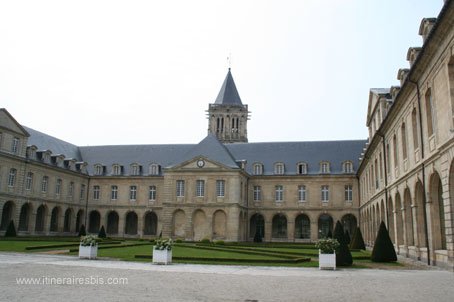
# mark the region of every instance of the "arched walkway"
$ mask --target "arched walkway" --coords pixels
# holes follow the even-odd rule
[[[85,218],[84,214],[84,210],[80,210],[77,212],[76,219],[76,226],[75,231],[78,232],[80,231],[80,227],[84,224],[84,218]]]
[[[144,231],[143,229],[144,235],[157,235],[157,232],[158,218],[155,212],[152,212],[150,211],[146,213],[144,217]]]
[[[89,217],[89,227],[88,229],[89,233],[93,233],[96,234],[99,232],[100,228],[100,223],[101,217],[99,212],[95,210],[94,210],[90,212]]]
[[[310,239],[310,220],[308,216],[304,214],[301,214],[296,217],[295,222],[295,231],[294,233],[295,239]]]
[[[254,238],[256,234],[256,232],[258,232],[262,239],[262,241],[265,236],[265,223],[263,215],[257,213],[253,215],[252,215],[250,219],[250,225],[249,232],[250,232],[249,236],[250,238]]]
[[[42,232],[44,231],[45,219],[47,212],[47,208],[44,206],[46,205],[42,205],[38,207],[36,215],[35,230],[35,232]]]
[[[430,204],[431,228],[433,250],[446,250],[446,238],[445,223],[444,206],[442,190],[442,185],[441,180],[438,173],[434,173],[430,179],[430,183],[429,194],[431,203]]]
[[[71,226],[73,219],[73,210],[70,208],[69,208],[65,211],[64,220],[64,225],[63,232],[71,232]]]
[[[209,230],[206,217],[205,212],[199,209],[194,212],[193,217],[193,238],[196,242],[205,238],[210,238],[210,230]]]
[[[137,235],[138,225],[138,217],[136,213],[132,211],[126,214],[125,230],[125,234],[130,235]]]
[[[329,232],[331,232],[332,234],[333,228],[333,219],[330,215],[326,214],[323,214],[319,216],[318,223],[318,237],[319,239],[327,237]]]
[[[0,226],[0,230],[6,230],[8,226],[8,225],[13,218],[13,215],[15,207],[14,203],[11,201],[9,201],[4,204],[2,212],[2,218]]]
[[[403,216],[401,198],[399,193],[397,193],[395,197],[395,207],[396,227],[396,236],[397,240],[396,244],[397,246],[405,244],[404,243],[404,239],[403,241],[404,235],[404,231]]]
[[[184,211],[182,210],[176,210],[173,215],[173,220],[172,227],[173,225],[172,235],[175,237],[186,239],[186,228],[185,230],[186,222],[186,215]]]
[[[113,235],[118,234],[119,218],[119,216],[117,212],[115,211],[111,211],[108,213],[107,220],[107,227],[106,232],[107,234],[111,234]]]
[[[407,187],[404,192],[404,215],[405,235],[406,245],[409,246],[414,246],[414,237],[413,228],[414,230],[413,221],[413,213],[411,196],[410,191]]]
[[[287,218],[282,214],[275,214],[272,220],[272,238],[277,238],[281,239],[287,238]]]
[[[391,197],[389,197],[387,205],[388,209],[388,230],[390,238],[393,244],[397,243],[396,242],[396,236],[394,224],[395,215],[394,214],[395,212],[393,202]]]
[[[59,207],[54,207],[51,213],[50,230],[52,232],[57,232],[60,230],[58,229],[59,225],[60,209]]]
[[[21,208],[19,220],[18,231],[29,231],[29,221],[30,219],[31,207],[30,203],[25,203]]]
[[[416,184],[415,189],[415,206],[416,204],[414,211],[416,219],[416,222],[417,246],[421,248],[422,247],[426,247],[426,233],[424,225],[425,225],[424,212],[424,192],[422,183],[419,180]]]

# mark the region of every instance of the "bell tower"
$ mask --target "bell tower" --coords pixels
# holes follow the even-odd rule
[[[247,122],[249,118],[248,105],[243,105],[235,85],[235,84],[229,67],[227,75],[223,83],[219,93],[214,103],[209,105],[208,114],[209,123],[208,128],[208,133],[215,135],[220,142],[225,143],[247,142]]]

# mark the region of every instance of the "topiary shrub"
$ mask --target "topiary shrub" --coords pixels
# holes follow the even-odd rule
[[[103,239],[107,237],[106,234],[104,227],[105,226],[102,226],[99,231],[98,236],[98,238],[102,238]]]
[[[345,234],[345,237],[347,245],[349,245],[351,242],[350,234],[349,234],[348,230],[346,230],[344,236]]]
[[[334,231],[334,233],[333,238],[337,240],[339,243],[339,247],[336,251],[336,265],[339,266],[351,266],[353,262],[352,256],[348,247],[347,241],[346,240],[344,231],[342,225],[338,220],[337,222]]]
[[[4,236],[7,237],[16,237],[17,235],[15,227],[13,220],[11,220],[8,225],[7,229]]]
[[[257,230],[255,233],[253,241],[257,243],[261,243],[262,241],[262,237],[259,231]]]
[[[353,249],[366,250],[365,244],[363,239],[361,231],[359,227],[357,227],[354,232],[353,235],[350,245],[350,249]]]
[[[397,261],[397,256],[395,251],[394,246],[391,240],[387,229],[383,221],[382,221],[379,228],[371,256],[371,261],[376,262],[393,262]]]
[[[84,225],[82,224],[79,230],[78,237],[85,236],[86,236],[86,230]]]
[[[209,244],[210,243],[210,239],[206,238],[203,238],[200,242],[205,244]]]
[[[218,240],[213,243],[216,245],[225,245],[225,242],[222,240]]]

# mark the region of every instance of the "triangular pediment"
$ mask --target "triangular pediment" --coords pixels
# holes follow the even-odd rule
[[[6,109],[2,108],[0,108],[0,129],[3,129],[8,130],[20,135],[28,137],[30,135],[29,134],[14,118]]]

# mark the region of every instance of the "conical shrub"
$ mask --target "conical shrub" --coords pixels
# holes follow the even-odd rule
[[[258,229],[258,227],[255,233],[253,241],[257,243],[261,243],[262,241],[262,237]]]
[[[351,242],[350,234],[349,234],[348,230],[346,230],[344,235],[345,235],[347,245],[349,245]]]
[[[378,233],[376,238],[371,256],[371,261],[376,262],[393,262],[397,261],[397,256],[392,242],[389,235],[388,231],[383,221],[382,221],[380,225]]]
[[[104,238],[108,237],[106,235],[106,233],[103,225],[99,231],[98,236],[98,238]]]
[[[15,227],[13,220],[11,220],[8,225],[7,229],[4,236],[7,237],[16,237],[17,235]]]
[[[78,236],[80,237],[82,236],[86,236],[86,230],[84,225],[82,224],[79,230]]]
[[[333,238],[337,240],[340,244],[339,248],[336,252],[336,265],[339,266],[351,266],[353,262],[352,256],[351,254],[346,240],[344,231],[342,225],[338,220],[337,222],[334,231]]]
[[[366,250],[365,244],[363,239],[361,231],[359,227],[357,227],[353,233],[353,236],[350,245],[350,249],[353,249]]]

